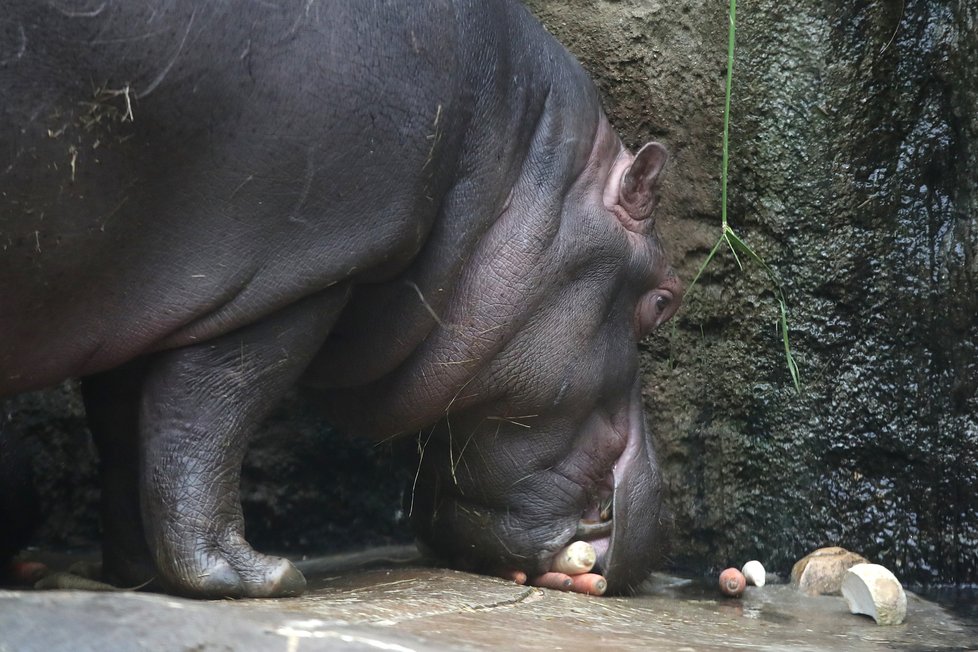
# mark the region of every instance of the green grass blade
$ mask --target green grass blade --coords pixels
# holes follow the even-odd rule
[[[716,243],[705,260],[701,265],[696,274],[693,280],[686,289],[688,293],[695,285],[703,272],[713,258],[724,241],[725,240],[721,237]]]
[[[787,307],[779,286],[778,291],[779,295],[778,299],[780,312],[779,324],[782,336],[786,363],[790,372],[795,390],[800,393],[801,390],[799,370],[792,354],[789,340],[787,320]]]
[[[768,267],[763,260],[736,233],[733,229],[728,226],[724,231],[724,234],[730,244],[732,250],[736,253],[738,250],[752,259],[766,269]]]
[[[728,230],[730,229],[725,229],[722,234],[721,239],[727,243],[729,247],[737,265],[740,271],[743,271],[743,265],[737,252],[737,249],[733,242],[729,236],[733,232]]]
[[[782,287],[774,271],[728,224],[727,210],[729,155],[729,142],[733,68],[735,48],[736,20],[736,0],[729,0],[729,17],[727,67],[723,120],[721,181],[721,235],[698,270],[687,291],[691,291],[724,242],[727,244],[739,268],[743,270],[742,255],[759,264],[772,285],[779,308],[778,325],[782,338],[786,363],[796,391],[800,392],[800,374],[790,346],[787,319],[787,307]]]
[[[736,22],[736,0],[730,0],[729,7],[728,49],[727,64],[727,72],[725,92],[725,104],[723,120],[722,155],[721,190],[721,217],[722,225],[725,229],[727,225],[727,188],[729,153],[729,130],[733,67],[734,61]]]

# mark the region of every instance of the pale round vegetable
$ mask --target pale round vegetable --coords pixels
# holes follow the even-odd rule
[[[759,587],[763,587],[766,582],[766,572],[761,562],[754,560],[750,560],[742,567],[741,571],[749,585],[753,585]]]
[[[907,599],[903,588],[891,571],[878,564],[863,563],[854,565],[847,570],[842,582],[841,591],[852,613],[868,615],[881,625],[898,625],[905,619],[907,608]]]
[[[576,541],[563,548],[555,557],[551,566],[551,571],[572,575],[587,573],[593,568],[596,562],[596,552],[593,546],[587,541]]]

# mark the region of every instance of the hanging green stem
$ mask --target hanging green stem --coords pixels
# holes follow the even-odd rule
[[[725,233],[728,227],[727,216],[727,188],[729,153],[729,122],[731,102],[732,77],[734,60],[736,24],[736,0],[730,0],[729,15],[727,70],[725,92],[725,101],[723,119],[722,154],[721,195],[721,215],[722,228]]]
[[[761,266],[772,285],[779,305],[778,324],[782,338],[786,362],[796,391],[800,391],[800,378],[798,368],[792,354],[789,341],[787,319],[787,306],[782,288],[774,272],[733,230],[728,224],[727,211],[727,198],[729,151],[729,133],[732,81],[735,46],[736,20],[736,0],[729,0],[729,19],[727,69],[723,123],[721,185],[721,234],[707,257],[699,268],[687,291],[691,290],[723,244],[726,243],[734,257],[739,269],[743,269],[740,255],[745,255]]]

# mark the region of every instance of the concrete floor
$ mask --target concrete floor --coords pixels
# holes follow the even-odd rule
[[[741,599],[724,598],[710,587],[667,576],[655,576],[641,595],[627,598],[591,597],[515,585],[501,580],[404,562],[406,551],[382,549],[362,554],[315,559],[299,563],[310,581],[310,590],[303,597],[272,600],[196,601],[144,593],[61,591],[0,591],[0,652],[45,651],[175,650],[201,652],[223,651],[408,650],[669,650],[681,652],[739,649],[750,650],[978,650],[978,630],[934,604],[911,595],[905,624],[882,628],[866,617],[851,615],[842,597],[805,597],[788,585],[751,586]]]

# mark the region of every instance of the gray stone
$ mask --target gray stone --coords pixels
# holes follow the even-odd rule
[[[0,591],[0,651],[198,650],[203,651],[404,650],[580,649],[719,651],[734,648],[752,650],[876,650],[898,648],[925,650],[969,649],[978,638],[978,633],[939,607],[910,594],[907,620],[902,627],[878,628],[870,619],[850,614],[843,598],[803,596],[788,584],[748,588],[741,600],[723,598],[712,583],[699,584],[667,576],[655,576],[638,596],[626,598],[598,598],[521,586],[488,577],[419,566],[389,564],[358,570],[358,557],[306,561],[304,570],[319,569],[310,578],[311,591],[303,597],[271,600],[201,601],[137,593],[36,592]],[[397,553],[381,551],[373,562]]]

